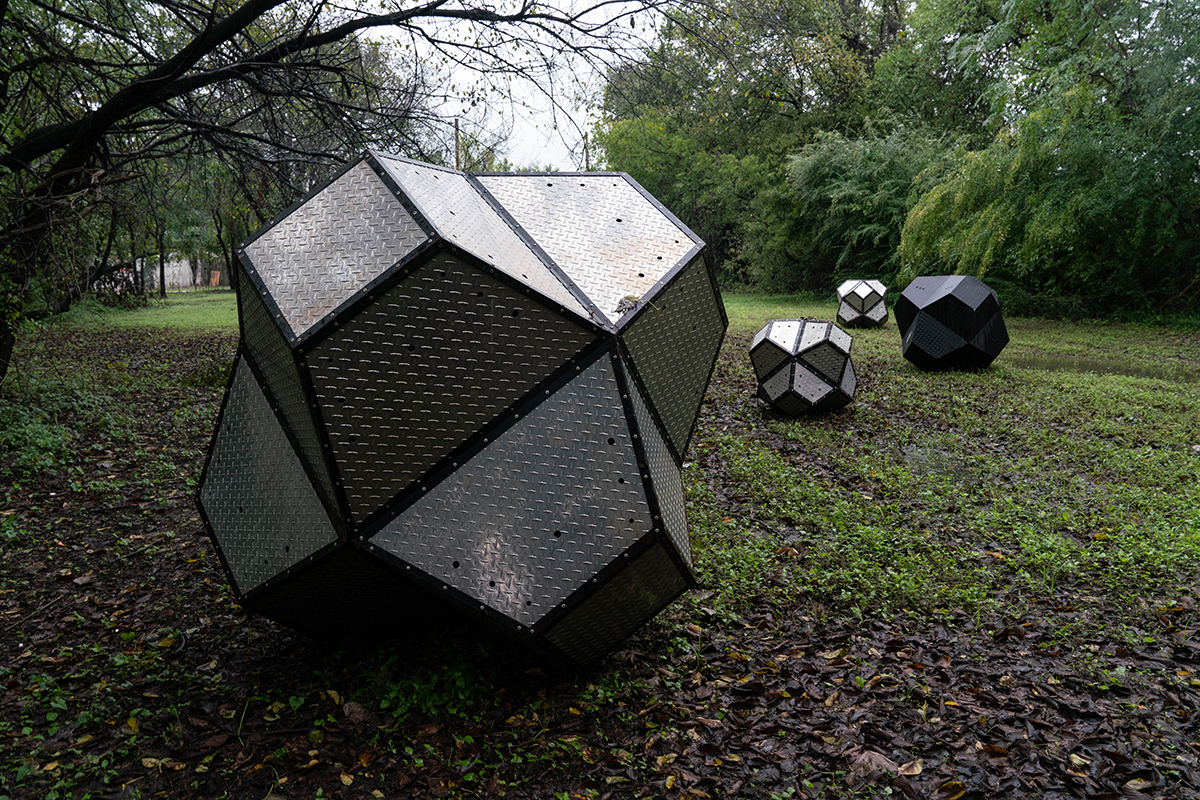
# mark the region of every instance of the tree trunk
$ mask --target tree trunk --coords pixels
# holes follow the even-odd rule
[[[0,313],[0,385],[2,383],[7,374],[11,361],[12,353],[15,343],[15,332],[6,315]]]

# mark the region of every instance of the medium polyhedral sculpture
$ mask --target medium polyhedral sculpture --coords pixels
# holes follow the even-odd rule
[[[367,622],[377,630],[450,607],[578,664],[599,658],[694,583],[680,468],[728,322],[703,243],[624,174],[467,174],[369,151],[364,157],[253,235],[239,251],[238,295],[242,341],[200,484],[198,506],[236,592],[244,606],[308,634],[323,635]]]
[[[845,406],[854,398],[857,380],[850,356],[852,337],[833,323],[799,319],[770,320],[754,337],[749,352],[757,376],[759,397],[774,409],[789,416],[799,416],[805,413],[831,411]]]
[[[888,314],[885,302],[886,288],[879,280],[846,280],[837,289],[838,304],[837,320],[840,325],[851,327],[880,327],[886,322]]]
[[[901,334],[902,353],[906,359],[923,370],[968,370],[986,368],[997,357],[1009,340],[996,292],[976,277],[963,275],[919,276],[906,287],[894,308],[896,322]]]

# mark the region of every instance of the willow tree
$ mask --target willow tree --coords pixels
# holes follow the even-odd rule
[[[975,47],[986,50],[1008,40],[1009,58],[993,93],[995,115],[1005,122],[989,146],[966,153],[944,181],[926,191],[911,209],[902,234],[903,279],[924,272],[957,272],[985,276],[1028,312],[1103,315],[1122,311],[1193,310],[1200,305],[1200,45],[1193,33],[1200,24],[1200,7],[1193,3],[1169,4],[1114,0],[1103,3],[1055,0],[1045,4],[1012,3],[993,30],[980,35]],[[1011,31],[1024,31],[1019,41],[1011,40]]]

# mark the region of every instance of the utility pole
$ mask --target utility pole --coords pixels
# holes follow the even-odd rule
[[[459,120],[455,117],[454,124],[454,139],[455,161],[455,167],[456,171],[461,170],[460,163],[459,125]]]
[[[588,138],[588,133],[584,131],[583,138],[583,145],[585,160],[585,171],[591,171],[590,166],[590,156]]]

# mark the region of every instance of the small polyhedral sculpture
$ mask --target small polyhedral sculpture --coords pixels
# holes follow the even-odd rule
[[[837,320],[840,325],[851,327],[880,327],[886,322],[888,314],[885,302],[886,288],[880,281],[852,279],[844,282],[837,289],[838,305]]]
[[[247,608],[310,635],[401,630],[446,611],[482,622],[533,649],[581,665],[598,659],[695,583],[680,468],[728,322],[704,244],[624,173],[468,174],[371,151],[249,238],[238,250],[237,278],[241,343],[201,480],[197,504],[236,594]]]
[[[799,416],[806,413],[832,411],[843,407],[853,400],[857,381],[850,355],[853,338],[838,326],[828,322],[802,319],[779,319],[769,321],[753,338],[749,352],[758,382],[758,395],[769,406],[788,416]]]
[[[990,365],[1009,341],[996,292],[974,276],[955,275],[917,277],[905,288],[894,309],[896,321],[902,337],[901,344],[904,357],[919,368],[927,371],[983,369]]]

